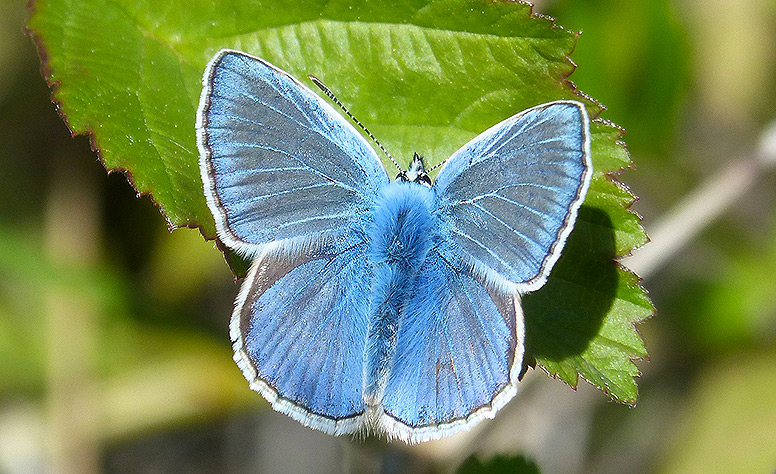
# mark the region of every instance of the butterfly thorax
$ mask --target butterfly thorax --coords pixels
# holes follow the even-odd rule
[[[369,261],[373,268],[372,295],[370,303],[370,319],[368,340],[364,357],[364,397],[367,403],[373,406],[379,404],[386,385],[395,354],[396,337],[406,303],[412,295],[415,278],[434,241],[433,229],[437,228],[432,210],[433,192],[428,187],[412,182],[395,181],[384,187],[373,213],[369,237]]]

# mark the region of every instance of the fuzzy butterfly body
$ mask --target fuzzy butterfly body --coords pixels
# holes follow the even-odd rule
[[[572,101],[553,102],[528,109],[492,127],[461,148],[447,162],[432,185],[417,154],[410,167],[391,182],[371,146],[338,112],[297,80],[263,60],[235,51],[223,50],[212,59],[205,72],[197,122],[200,163],[205,192],[221,240],[232,249],[255,260],[237,298],[230,329],[237,363],[253,389],[261,393],[274,407],[306,425],[333,434],[373,432],[415,443],[452,434],[493,416],[516,392],[524,354],[524,330],[520,296],[543,285],[569,234],[587,190],[592,172],[588,117],[582,104]]]

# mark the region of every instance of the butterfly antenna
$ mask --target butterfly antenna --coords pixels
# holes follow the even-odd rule
[[[352,115],[346,107],[338,100],[334,94],[320,79],[315,76],[310,74],[308,77],[315,85],[337,105],[344,111],[346,115],[368,135],[380,149],[390,160],[399,171],[404,171],[395,159],[360,121]]]
[[[428,174],[445,164],[448,160],[450,158],[443,160],[435,165],[431,168],[427,170],[426,169],[426,174]]]

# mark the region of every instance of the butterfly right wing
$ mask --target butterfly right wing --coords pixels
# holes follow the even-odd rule
[[[203,78],[203,89],[197,116],[197,135],[200,152],[200,167],[208,204],[214,216],[219,237],[227,246],[245,255],[256,256],[271,242],[285,241],[286,248],[300,249],[325,233],[336,233],[350,228],[371,205],[380,188],[388,182],[388,177],[374,151],[358,132],[332,107],[294,78],[265,61],[237,51],[223,50],[210,61]]]
[[[592,176],[589,119],[584,105],[574,101],[557,101],[534,107],[517,114],[490,128],[459,149],[441,170],[433,187],[438,197],[438,213],[446,239],[444,254],[449,258],[457,258],[462,265],[468,265],[488,282],[506,289],[511,288],[523,293],[536,290],[544,284],[572,229]]]
[[[363,426],[366,408],[362,396],[364,348],[367,338],[369,296],[367,290],[372,278],[366,257],[366,243],[357,241],[347,243],[332,241],[303,255],[292,257],[266,254],[256,260],[240,291],[232,318],[230,330],[235,352],[235,360],[253,389],[261,393],[277,411],[283,412],[304,424],[331,434],[353,433]]]
[[[542,286],[558,257],[587,190],[592,172],[588,116],[581,102],[561,101],[530,108],[492,127],[462,147],[450,159],[434,183],[441,234],[417,276],[414,295],[407,305],[397,338],[396,355],[382,401],[384,411],[380,426],[389,434],[415,443],[456,433],[490,417],[515,394],[524,354],[524,324],[519,295]]]
[[[501,407],[514,396],[523,361],[524,345],[523,317],[518,294],[502,294],[493,288],[488,289],[465,269],[457,268],[436,249],[431,249],[417,276],[414,295],[408,302],[397,337],[396,355],[382,401],[383,414],[380,420],[381,429],[390,437],[396,437],[412,443],[436,439],[467,429],[485,418],[492,418]]]

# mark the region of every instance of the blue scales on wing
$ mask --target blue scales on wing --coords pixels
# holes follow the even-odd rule
[[[463,261],[469,261],[475,272],[490,282],[503,286],[513,282],[521,293],[534,290],[543,285],[552,267],[558,258],[588,187],[592,172],[588,118],[583,104],[571,101],[559,101],[538,106],[520,113],[490,128],[457,151],[440,172],[434,186],[438,199],[438,212],[451,249]]]
[[[348,122],[328,104],[291,76],[264,61],[241,52],[224,50],[212,59],[203,78],[203,91],[197,118],[198,141],[201,158],[200,165],[208,203],[215,218],[219,238],[230,247],[244,254],[257,255],[265,243],[278,241],[307,244],[324,233],[349,229],[371,204],[381,186],[389,182],[386,173],[373,150]]]
[[[385,431],[410,442],[418,442],[442,437],[467,428],[484,418],[489,418],[516,393],[516,383],[522,366],[523,346],[523,320],[518,296],[488,290],[470,274],[454,267],[436,250],[432,250],[417,275],[414,294],[407,304],[397,338],[396,355],[382,402],[385,414],[381,422]]]
[[[309,426],[334,434],[355,432],[362,426],[365,406],[362,396],[363,354],[367,336],[369,294],[352,288],[367,288],[372,277],[367,265],[365,244],[357,242],[344,247],[342,242],[332,242],[304,255],[289,258],[267,254],[256,261],[243,286],[232,318],[231,331],[235,352],[235,359],[254,390],[259,391],[278,410]]]

